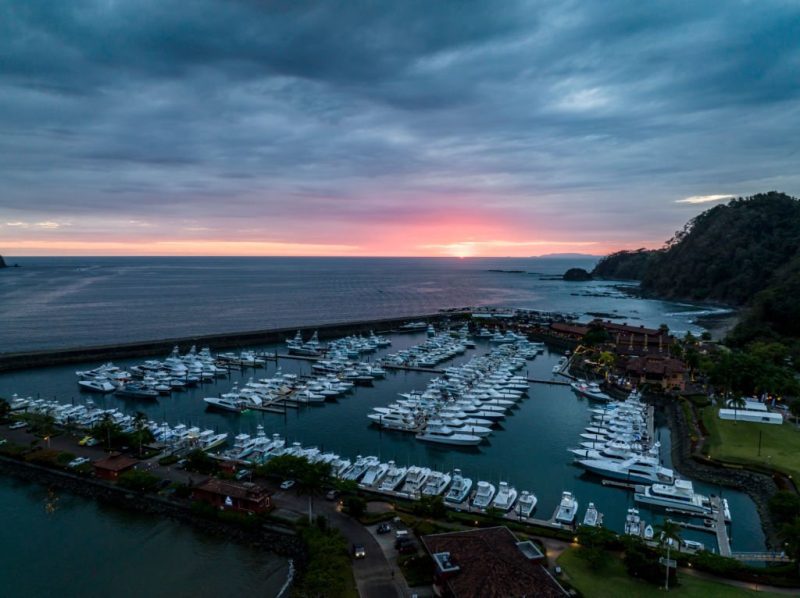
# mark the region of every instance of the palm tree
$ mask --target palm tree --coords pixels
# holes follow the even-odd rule
[[[666,544],[667,552],[667,560],[666,573],[665,588],[668,592],[669,586],[669,563],[670,551],[673,543],[680,544],[681,539],[680,534],[680,527],[673,521],[665,518],[656,528],[659,534],[659,542],[663,549]]]
[[[734,423],[737,423],[738,418],[737,415],[737,410],[745,407],[746,403],[745,399],[741,397],[735,397],[730,399],[728,403],[734,410]]]
[[[134,417],[133,424],[139,446],[139,452],[138,450],[139,457],[141,457],[142,451],[142,446],[143,438],[146,422],[146,416],[142,411],[137,411]]]
[[[331,476],[330,471],[331,471],[330,464],[320,463],[313,464],[308,463],[298,472],[297,481],[297,485],[298,493],[307,495],[308,501],[308,511],[309,523],[313,522],[313,497],[318,494],[329,484]]]

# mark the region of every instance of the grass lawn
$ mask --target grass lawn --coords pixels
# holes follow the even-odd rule
[[[679,586],[671,589],[668,594],[656,586],[629,577],[625,571],[622,561],[616,556],[612,557],[604,570],[600,572],[590,570],[586,562],[577,556],[576,549],[572,548],[566,551],[558,558],[558,562],[571,584],[587,598],[621,596],[628,598],[645,598],[655,596],[671,596],[689,598],[737,598],[754,597],[776,598],[781,595],[764,592],[757,592],[738,588],[719,583],[698,579],[685,574],[679,574]]]
[[[710,435],[709,442],[710,454],[714,458],[735,463],[746,464],[750,463],[770,467],[790,475],[796,479],[800,479],[800,431],[794,423],[785,423],[781,425],[762,424],[750,422],[720,420],[717,414],[717,408],[707,407],[703,409],[703,421]],[[758,455],[759,432],[761,432],[761,456]]]

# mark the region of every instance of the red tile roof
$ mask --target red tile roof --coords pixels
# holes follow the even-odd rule
[[[434,554],[447,552],[450,556],[449,560],[452,565],[459,568],[455,572],[447,574],[441,579],[455,598],[513,598],[525,596],[534,596],[542,598],[561,598],[567,594],[549,573],[539,564],[530,560],[517,545],[518,540],[506,526],[483,529],[423,536],[422,541],[429,553]]]
[[[138,460],[134,459],[118,454],[112,454],[104,459],[98,460],[93,463],[95,468],[111,471],[119,472],[131,468],[137,464],[138,464]]]

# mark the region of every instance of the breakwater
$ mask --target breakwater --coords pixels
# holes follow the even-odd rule
[[[405,323],[411,320],[433,323],[445,321],[459,321],[470,317],[471,312],[465,309],[397,318],[374,319],[306,327],[281,328],[256,331],[193,336],[109,345],[66,348],[42,351],[11,353],[0,353],[0,373],[37,367],[141,357],[169,353],[176,344],[184,352],[192,346],[213,346],[215,350],[265,344],[282,343],[299,329],[305,335],[317,330],[321,339],[326,339],[374,331],[381,334],[395,331]]]
[[[305,543],[290,529],[273,525],[246,527],[219,520],[206,518],[192,511],[188,505],[157,496],[123,489],[94,479],[52,469],[0,455],[0,474],[10,476],[33,483],[60,490],[119,508],[159,517],[168,517],[181,523],[189,524],[202,533],[223,537],[227,540],[292,559],[299,569],[304,569],[308,559]]]

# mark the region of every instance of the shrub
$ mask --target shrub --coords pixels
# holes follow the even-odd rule
[[[343,506],[346,513],[355,518],[359,518],[366,511],[366,501],[358,496],[353,496],[345,498]]]
[[[771,513],[777,522],[782,524],[792,522],[796,517],[800,516],[800,496],[791,491],[779,491],[772,496],[769,501],[769,508]]]
[[[118,483],[120,487],[143,492],[152,491],[158,486],[160,479],[157,477],[147,472],[133,469],[119,475],[118,479]]]

